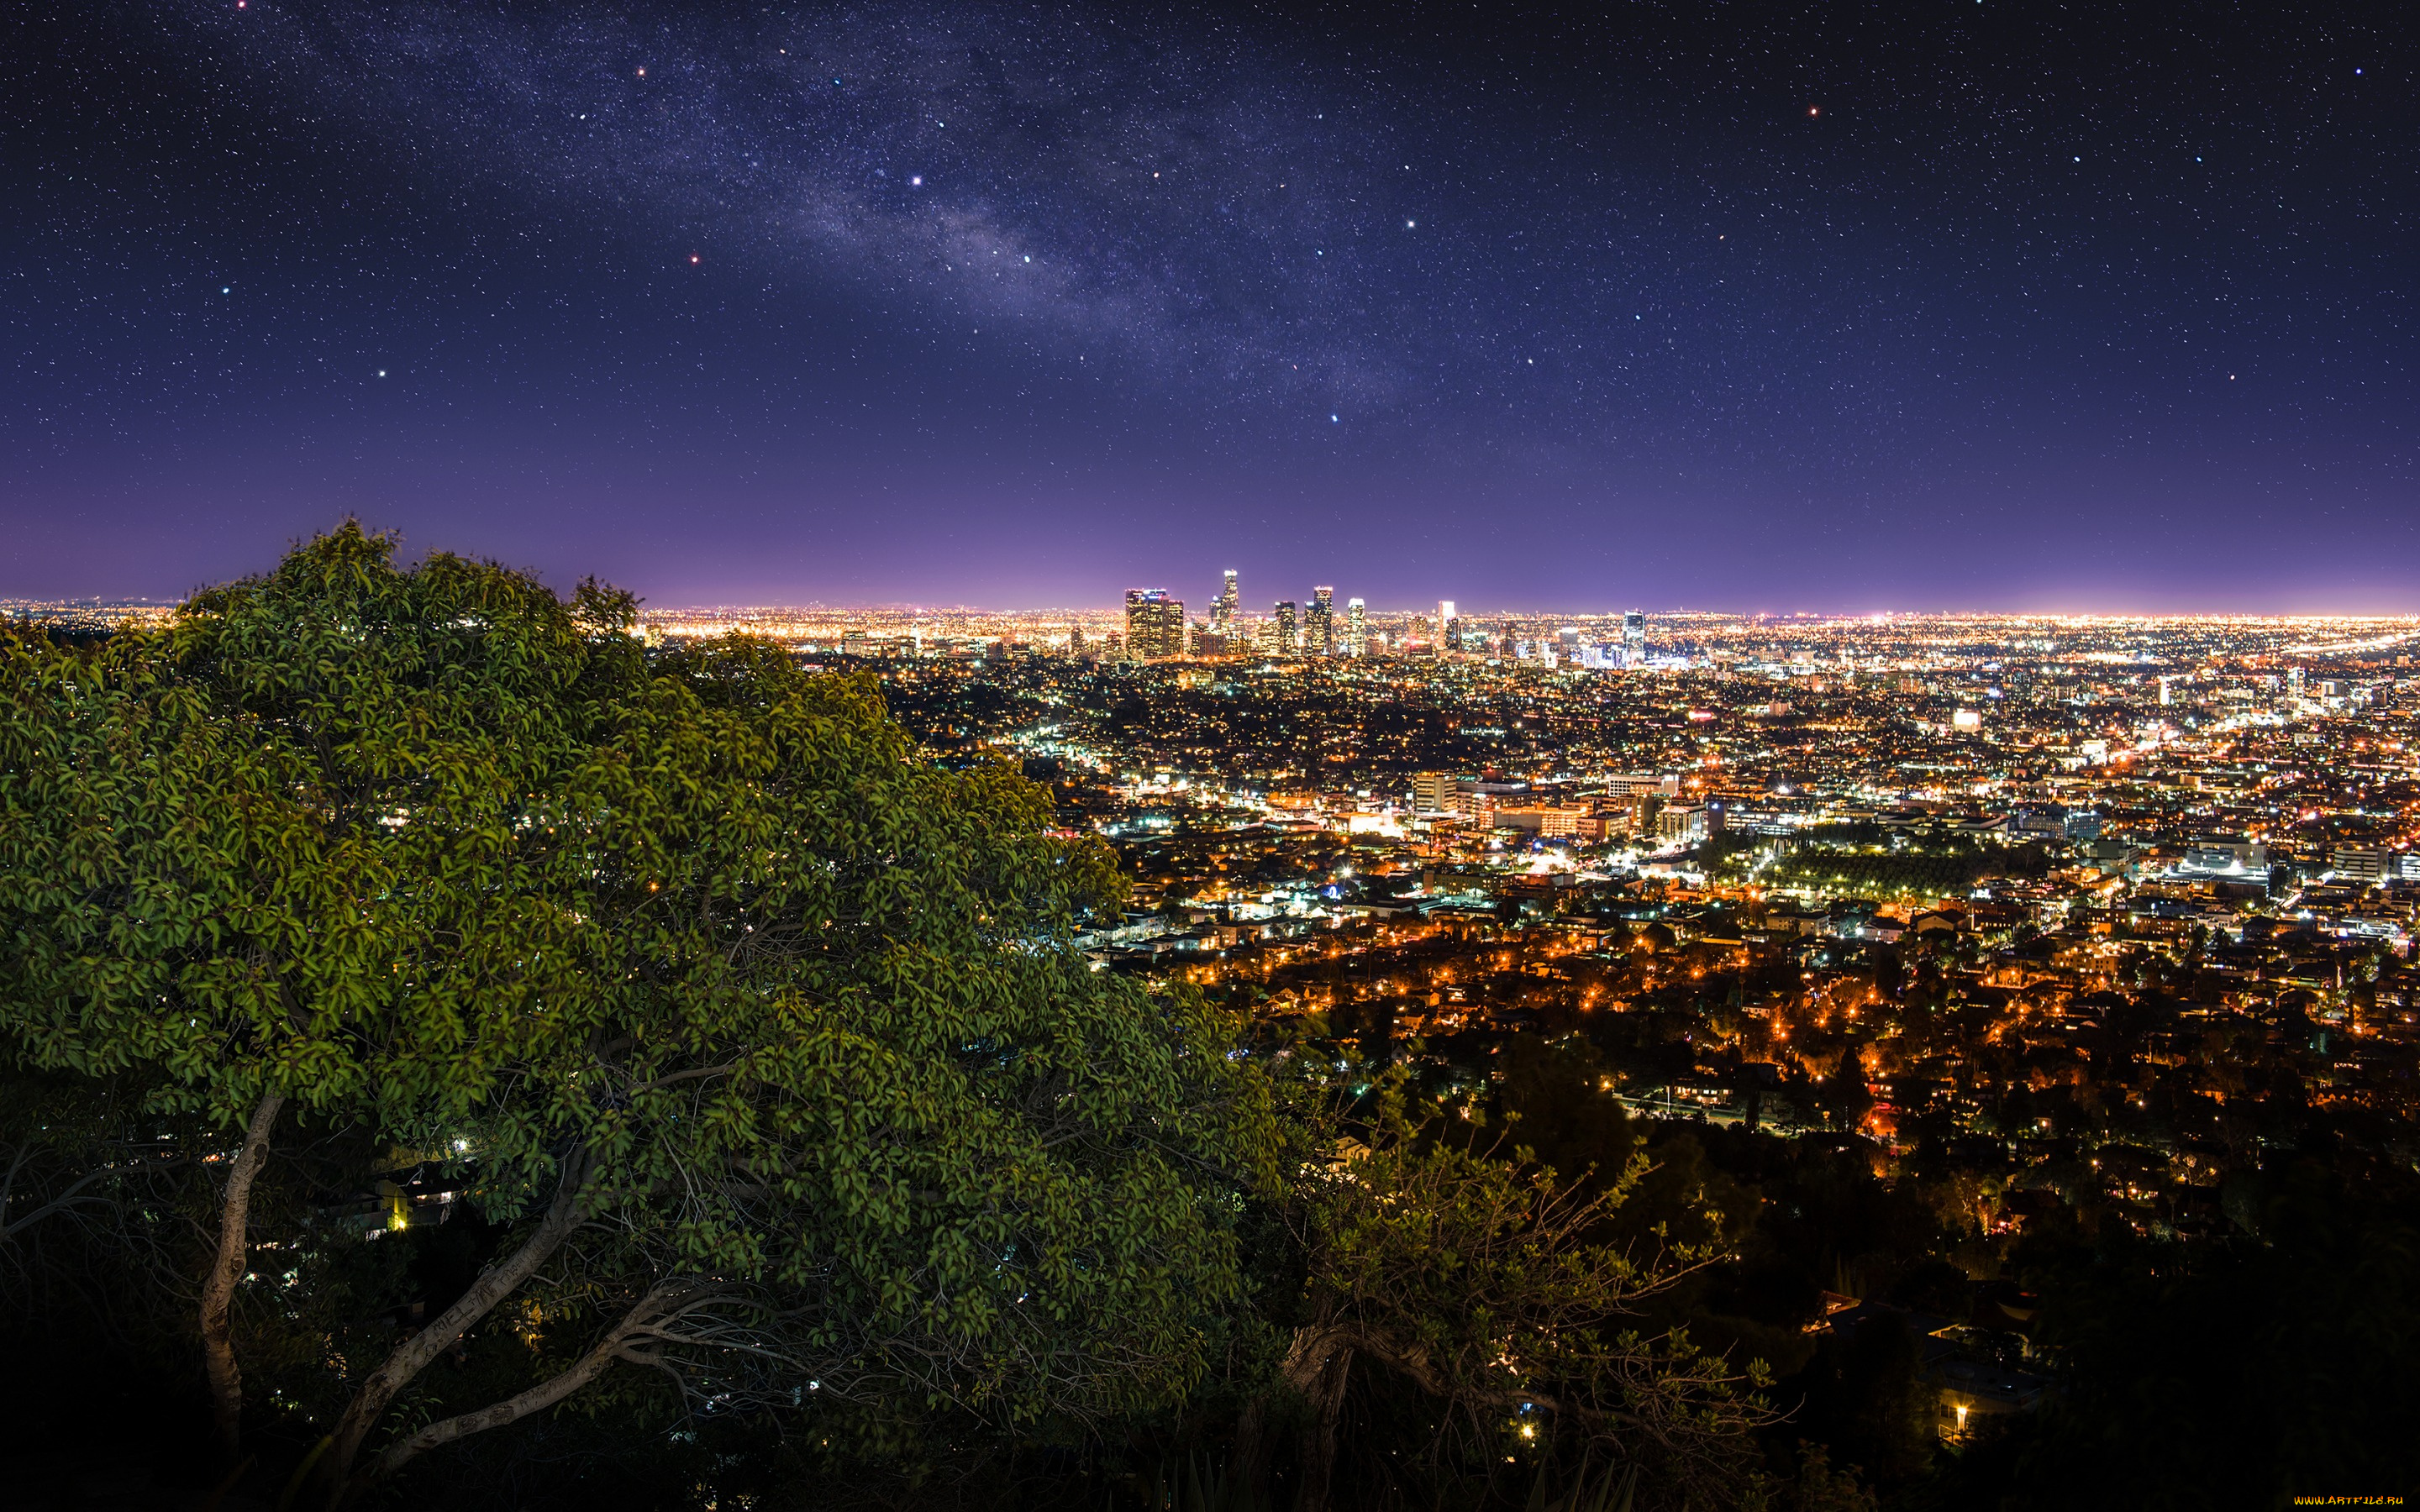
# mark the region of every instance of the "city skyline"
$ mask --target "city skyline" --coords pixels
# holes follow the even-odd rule
[[[2221,608],[2162,609],[2000,609],[1947,606],[1897,607],[1871,610],[1764,609],[1697,605],[1651,605],[1644,609],[1493,604],[1470,606],[1461,615],[1473,620],[1523,619],[1621,620],[1634,611],[1653,618],[1848,624],[1922,621],[2025,624],[2188,623],[2297,624],[2420,622],[2420,610],[2327,611],[2262,611]],[[658,600],[640,595],[641,614],[793,614],[909,616],[985,615],[1034,618],[1051,616],[1121,617],[1120,591],[1109,591],[1094,603],[978,603],[934,600]],[[183,604],[190,595],[84,594],[68,595],[0,595],[0,614],[22,614],[85,609],[166,611]],[[1368,616],[1400,619],[1434,612],[1434,602],[1362,602]],[[1239,620],[1266,619],[1268,612],[1239,604]]]

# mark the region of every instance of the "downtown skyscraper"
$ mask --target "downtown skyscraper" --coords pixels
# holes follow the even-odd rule
[[[1292,655],[1299,653],[1302,648],[1301,627],[1298,617],[1298,606],[1295,601],[1287,600],[1275,603],[1267,648],[1279,655]]]
[[[1141,660],[1161,660],[1182,656],[1187,650],[1185,607],[1182,601],[1172,598],[1165,589],[1129,589],[1125,596],[1126,650],[1129,656]]]
[[[1224,572],[1222,588],[1214,602],[1210,622],[1211,631],[1223,637],[1233,636],[1235,631],[1235,618],[1238,606],[1238,575],[1236,569],[1229,568]]]

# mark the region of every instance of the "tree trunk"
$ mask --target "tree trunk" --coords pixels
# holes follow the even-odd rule
[[[350,1490],[355,1461],[372,1426],[396,1395],[459,1337],[517,1289],[542,1265],[586,1218],[581,1194],[593,1165],[584,1150],[575,1150],[562,1162],[556,1192],[544,1221],[519,1248],[486,1270],[453,1305],[396,1349],[364,1384],[335,1429],[334,1453],[328,1457],[332,1507]]]
[[[620,1359],[646,1363],[644,1355],[632,1352],[632,1338],[695,1289],[686,1283],[669,1282],[659,1284],[638,1302],[605,1337],[565,1371],[499,1404],[427,1425],[387,1449],[379,1458],[374,1473],[388,1475],[422,1454],[482,1431],[504,1426],[550,1407],[591,1382]],[[340,1496],[359,1489],[369,1477],[367,1473],[342,1487]]]
[[[242,1396],[241,1376],[232,1342],[231,1303],[247,1265],[249,1201],[254,1182],[265,1160],[274,1124],[286,1098],[279,1093],[266,1094],[253,1112],[242,1145],[231,1167],[222,1201],[222,1219],[217,1252],[201,1297],[200,1328],[212,1402],[215,1432],[225,1461],[233,1464],[240,1446]]]
[[[1288,1379],[1303,1396],[1308,1409],[1300,1436],[1297,1512],[1325,1512],[1332,1475],[1342,1408],[1355,1350],[1349,1342],[1330,1332],[1300,1330],[1286,1360]]]
[[[1249,1400],[1238,1419],[1228,1468],[1228,1478],[1249,1506],[1261,1504],[1266,1471],[1265,1458],[1266,1452],[1265,1395]]]

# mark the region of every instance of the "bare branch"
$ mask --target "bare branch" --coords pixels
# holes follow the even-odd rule
[[[593,1163],[584,1146],[568,1153],[560,1164],[556,1192],[544,1221],[514,1251],[486,1270],[453,1305],[396,1349],[365,1382],[337,1427],[331,1473],[341,1496],[368,1431],[395,1396],[452,1344],[533,1275],[588,1217],[583,1192]]]
[[[609,1333],[566,1370],[501,1403],[428,1425],[387,1449],[378,1460],[378,1473],[390,1474],[426,1452],[540,1412],[580,1390],[618,1362],[654,1364],[632,1346],[634,1338],[644,1336],[650,1322],[699,1289],[695,1282],[677,1280],[661,1283],[641,1299]]]

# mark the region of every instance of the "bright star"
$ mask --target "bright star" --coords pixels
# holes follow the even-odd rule
[[[910,181],[911,187],[921,187],[923,180],[922,176],[911,176]]]
[[[1330,414],[1331,423],[1341,423],[1340,416],[1334,412]]]
[[[377,376],[382,378],[387,376],[387,370],[381,369],[377,371]]]

